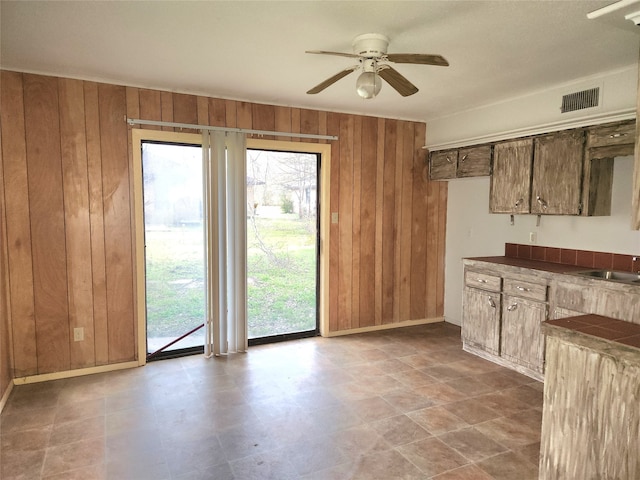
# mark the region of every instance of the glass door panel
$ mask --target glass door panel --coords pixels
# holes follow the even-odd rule
[[[248,149],[247,154],[247,219],[248,335],[251,343],[312,335],[318,332],[317,294],[318,286],[318,212],[317,203],[319,156],[315,154]]]
[[[201,146],[143,142],[142,147],[145,248],[146,308],[147,316],[147,358],[172,356],[192,350],[202,350],[204,343],[204,328],[200,327],[204,322],[205,315],[204,248],[202,205],[202,153]]]

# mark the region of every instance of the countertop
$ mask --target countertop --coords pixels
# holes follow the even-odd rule
[[[554,273],[573,273],[588,270],[592,270],[592,268],[565,264],[546,262],[542,261],[502,256],[492,256],[488,257],[475,257],[465,258],[465,260],[479,261],[522,268],[524,268]]]
[[[635,363],[640,363],[640,325],[595,314],[589,314],[542,322],[542,331],[547,335],[559,337],[564,340],[596,350],[609,355]]]

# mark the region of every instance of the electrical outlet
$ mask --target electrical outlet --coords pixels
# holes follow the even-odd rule
[[[84,339],[84,328],[82,327],[77,327],[73,329],[74,339],[74,341],[83,341]]]
[[[529,242],[533,244],[535,244],[537,240],[537,237],[536,232],[530,232],[529,235]]]

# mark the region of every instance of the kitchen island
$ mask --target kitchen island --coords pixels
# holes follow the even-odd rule
[[[540,479],[551,480],[579,479],[584,480],[636,480],[640,478],[640,325],[598,315],[582,315],[544,322],[542,329],[546,337],[546,365],[540,459]]]

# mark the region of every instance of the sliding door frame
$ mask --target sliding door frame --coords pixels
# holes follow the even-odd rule
[[[131,128],[132,137],[134,204],[135,260],[137,343],[138,365],[146,365],[146,290],[145,267],[143,184],[141,146],[144,141],[151,141],[184,144],[202,145],[202,138],[201,134],[174,132]],[[329,334],[329,303],[328,299],[330,207],[330,179],[331,145],[327,143],[311,143],[247,138],[247,149],[274,150],[320,154],[320,189],[319,204],[320,208],[319,257],[319,292],[318,311],[320,332],[323,337]]]

